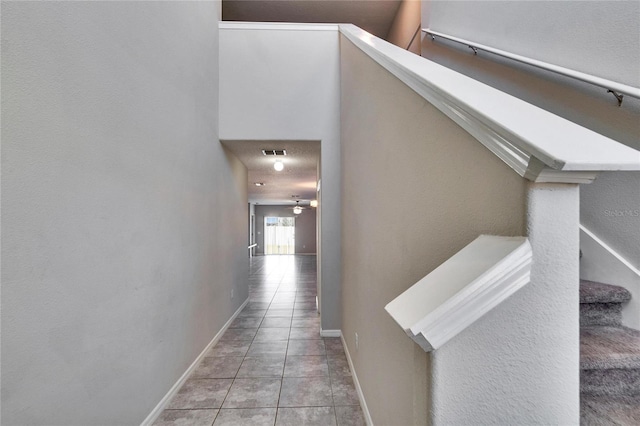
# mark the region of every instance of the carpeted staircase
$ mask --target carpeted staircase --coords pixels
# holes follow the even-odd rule
[[[630,292],[621,287],[582,280],[580,286],[580,359],[581,425],[640,425],[640,331],[621,326],[622,305],[631,298]]]

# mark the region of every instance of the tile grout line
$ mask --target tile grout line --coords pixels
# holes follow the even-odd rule
[[[249,356],[249,351],[254,344],[262,342],[258,337],[261,331],[272,327],[263,327],[264,320],[269,318],[268,314],[270,310],[275,310],[279,307],[274,306],[277,300],[284,303],[283,294],[293,294],[293,299],[288,324],[289,331],[287,336],[281,375],[267,376],[247,377],[247,379],[279,378],[280,387],[275,407],[239,407],[227,408],[232,410],[272,408],[276,410],[274,420],[276,424],[280,416],[279,410],[283,408],[292,409],[307,409],[324,407],[333,409],[333,420],[338,424],[337,408],[333,385],[334,379],[331,374],[331,370],[328,360],[329,354],[325,338],[315,339],[303,334],[304,339],[292,339],[292,329],[300,327],[293,327],[295,317],[293,313],[306,311],[302,298],[309,297],[313,284],[312,271],[303,273],[304,266],[308,263],[306,258],[299,262],[295,262],[299,273],[297,278],[293,280],[293,289],[290,277],[285,280],[286,272],[280,275],[278,283],[274,291],[270,289],[266,292],[259,291],[265,287],[260,287],[258,281],[271,280],[275,278],[276,273],[270,272],[260,279],[255,276],[259,275],[253,272],[249,277],[250,295],[249,299],[260,298],[267,294],[271,294],[270,300],[263,313],[259,316],[260,320],[255,333],[248,342],[249,346],[242,356],[242,360],[235,373],[232,382],[223,399],[213,420],[213,425],[220,417],[224,403],[228,400],[232,388],[237,382],[243,363],[250,358],[268,358],[270,354],[255,354],[255,356]],[[284,378],[301,379],[320,379],[328,377],[329,390],[331,394],[331,405],[306,405],[282,407],[281,402],[284,382]],[[318,358],[326,363],[327,375],[306,375],[285,377],[287,361],[294,357]],[[317,342],[321,341],[322,353],[306,353],[304,344],[300,347],[304,350],[295,355],[289,355],[291,340],[304,341],[317,347]],[[311,325],[304,319],[317,318],[317,311],[314,316],[308,316],[303,313],[299,318],[302,322],[301,326]],[[267,339],[263,342],[279,341],[283,341],[286,339]],[[265,265],[261,261],[260,271],[265,270]],[[245,342],[245,340],[231,340],[227,342]],[[292,302],[285,295],[287,304]],[[301,304],[299,308],[296,308],[297,304]],[[303,367],[303,374],[307,374]],[[255,301],[252,303],[264,303]],[[195,409],[183,409],[186,411]],[[314,360],[312,365],[316,365]],[[211,379],[203,377],[202,379]]]

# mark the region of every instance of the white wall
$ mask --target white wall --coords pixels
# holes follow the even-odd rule
[[[424,1],[428,4],[423,9],[423,23],[432,29],[490,46],[628,84],[636,87],[640,86],[640,28],[637,24],[640,11],[640,4],[636,1],[528,1],[437,1]]]
[[[322,181],[321,222],[320,254],[321,298],[321,323],[323,329],[341,329],[340,244],[340,194],[341,188],[339,130],[339,52],[337,26],[300,26],[285,24],[241,24],[225,23],[220,32],[220,138],[226,140],[321,140],[321,166],[318,173]]]
[[[139,425],[247,297],[247,218],[246,169],[238,160],[224,151],[218,140],[218,4],[209,2],[2,2],[2,418],[3,425]],[[229,299],[235,286],[236,300]]]
[[[534,255],[530,282],[513,296],[491,311],[435,352],[432,359],[432,399],[431,413],[433,425],[575,425],[579,424],[579,372],[578,255],[578,209],[579,193],[577,185],[559,184],[530,184],[528,189],[527,232]]]
[[[509,1],[423,1],[422,20],[424,27],[508,51],[634,86],[640,88],[640,1]],[[431,40],[423,35],[421,55],[486,83],[634,148],[640,150],[640,100],[626,96],[622,107],[618,107],[614,98],[605,89],[523,65],[482,52],[476,56],[464,45]],[[640,209],[640,172],[610,172],[601,174],[595,182],[581,187],[581,222],[638,268],[640,263],[640,216],[607,214],[607,212]]]

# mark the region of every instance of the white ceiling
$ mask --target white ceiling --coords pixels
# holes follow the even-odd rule
[[[222,0],[222,19],[226,21],[281,22],[322,23],[351,23],[385,40],[402,0]]]
[[[318,163],[320,158],[320,141],[233,141],[222,141],[223,145],[236,156],[248,168],[248,197],[250,203],[265,205],[280,205],[287,204],[294,205],[296,200],[300,200],[300,205],[308,206],[310,200],[316,199],[317,176]],[[287,156],[266,156],[262,154],[261,149],[283,149],[287,151]],[[284,171],[277,172],[273,167],[276,157],[284,162]],[[264,182],[265,186],[255,186],[255,182]],[[299,194],[299,198],[291,197]]]

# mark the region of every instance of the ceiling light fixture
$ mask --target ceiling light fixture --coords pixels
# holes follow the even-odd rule
[[[302,207],[299,206],[299,201],[295,202],[297,203],[295,207],[293,209],[293,213],[297,215],[301,214],[302,212]]]
[[[310,202],[310,206],[313,207],[317,207],[318,205],[318,201],[316,200],[311,200]]]
[[[265,186],[265,183],[263,182],[255,182],[254,185],[258,187]]]
[[[278,160],[276,160],[273,166],[276,171],[281,171],[284,169],[284,165],[282,161]]]

